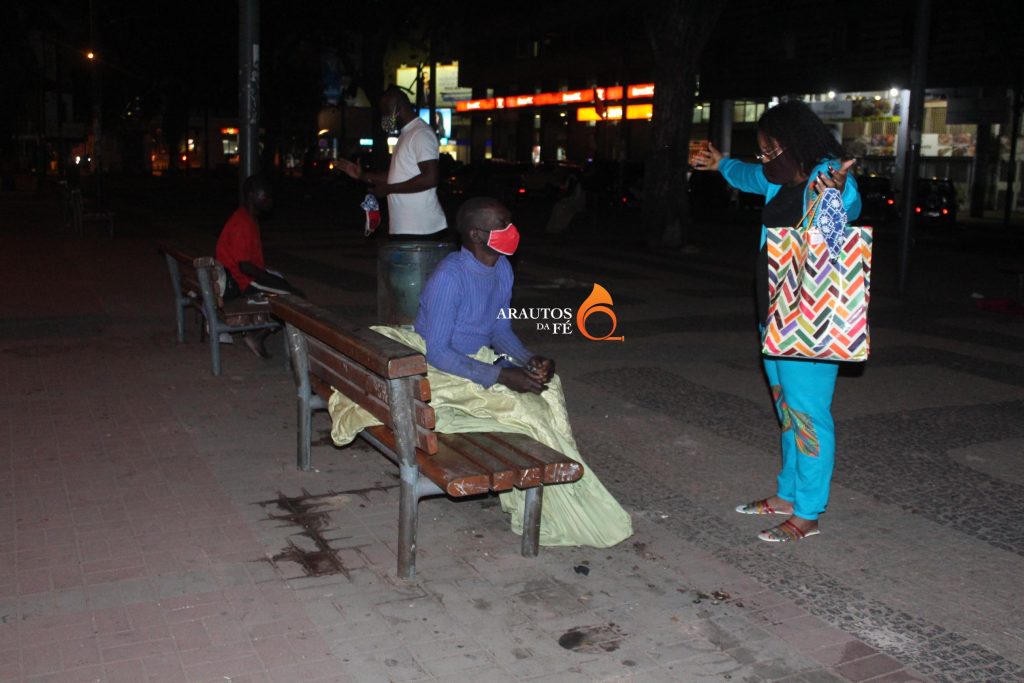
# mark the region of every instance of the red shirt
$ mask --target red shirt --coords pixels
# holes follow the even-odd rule
[[[238,264],[242,261],[248,261],[261,269],[265,268],[260,232],[258,224],[244,206],[238,208],[227,221],[221,233],[216,246],[215,257],[233,277],[243,293],[253,280],[241,272]]]

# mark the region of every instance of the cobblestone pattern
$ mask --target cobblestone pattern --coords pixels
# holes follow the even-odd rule
[[[931,365],[1014,386],[1024,386],[1024,366],[1009,364],[933,348],[914,346],[899,346],[882,349],[872,353],[870,367],[904,367],[912,365]],[[1024,346],[1024,340],[1018,339],[1017,351]]]
[[[1015,352],[1020,351],[1024,343],[1021,336],[992,330],[976,329],[960,326],[938,321],[931,315],[909,312],[902,309],[872,309],[870,320],[873,329],[892,328],[907,332],[939,338],[951,341],[963,342],[982,347]]]
[[[1024,511],[1015,502],[1024,498],[1023,486],[1000,480],[949,459],[945,454],[947,450],[990,441],[994,433],[1003,438],[1024,437],[1024,401],[995,404],[932,408],[837,421],[837,453],[856,452],[857,458],[837,458],[834,480],[847,487],[921,515],[934,522],[954,528],[1002,550],[1024,555]],[[632,368],[596,373],[580,379],[603,386],[639,405],[759,448],[775,427],[771,412],[747,400],[693,383],[678,375],[653,368]],[[929,481],[929,487],[919,486],[919,481]]]
[[[679,493],[652,498],[649,492],[619,483],[616,491],[625,505],[660,518],[674,532],[790,598],[814,614],[941,681],[1024,680],[1024,670],[1012,662],[944,628],[871,599],[792,555],[781,556],[760,545],[751,546],[748,536]],[[921,505],[919,513],[999,547],[1006,545],[1017,551],[1020,523],[1011,511],[1002,517],[1003,528],[981,528],[967,517],[997,515],[999,506],[1014,508],[1007,502],[1020,497],[1022,489],[968,469],[945,458],[941,447],[952,448],[949,432],[977,417],[1001,426],[1015,414],[1019,431],[1024,431],[1020,418],[1024,402],[978,408],[965,417],[962,408],[913,411],[913,433],[906,429],[907,417],[885,415],[840,422],[838,432],[857,433],[857,459],[837,459],[836,482],[903,506]],[[751,402],[689,382],[681,376],[652,368],[622,368],[592,373],[578,378],[622,399],[745,444],[762,447],[767,433],[777,428],[769,411]],[[663,474],[655,471],[638,478],[634,469],[644,467],[642,458],[601,458],[601,476],[611,483],[661,479]],[[943,488],[920,491],[916,499],[909,490],[893,490],[893,481],[919,481],[922,477]],[[985,440],[983,424],[961,431],[956,446]],[[965,505],[973,494],[980,510],[961,510],[958,504],[938,504],[958,490],[956,499]],[[878,470],[892,464],[892,452],[908,453],[911,449],[919,455],[903,458],[898,469]],[[851,436],[837,444],[839,451],[855,448]]]

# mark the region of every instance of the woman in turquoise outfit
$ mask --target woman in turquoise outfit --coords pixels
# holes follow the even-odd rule
[[[847,173],[856,160],[844,160],[844,150],[821,120],[801,101],[788,101],[766,111],[758,123],[757,143],[760,149],[755,164],[724,157],[713,145],[693,162],[698,170],[718,171],[730,185],[744,192],[765,196],[756,278],[759,319],[763,330],[768,308],[768,276],[765,226],[795,226],[817,194],[830,187],[840,190],[849,220],[859,217],[861,203],[855,179]],[[799,540],[819,533],[818,516],[826,510],[835,454],[835,439],[831,405],[838,369],[835,363],[764,357],[763,362],[781,427],[782,464],[775,495],[736,507],[741,514],[786,515],[786,521],[757,535],[765,542],[783,542]]]

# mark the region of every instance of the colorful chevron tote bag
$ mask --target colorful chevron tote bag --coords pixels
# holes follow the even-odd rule
[[[829,187],[815,200],[796,227],[767,227],[767,248],[769,287],[769,311],[764,331],[762,351],[766,356],[833,361],[865,361],[869,352],[868,310],[872,243],[872,228],[848,225],[840,193]]]

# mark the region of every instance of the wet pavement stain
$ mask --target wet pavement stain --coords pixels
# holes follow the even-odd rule
[[[303,550],[290,541],[287,549],[271,558],[275,564],[281,561],[291,561],[301,566],[306,576],[310,577],[340,574],[350,579],[349,572],[335,552],[327,546],[326,542],[321,539],[314,538],[318,548],[314,551]]]
[[[619,648],[624,635],[616,623],[612,622],[605,625],[578,627],[571,629],[558,638],[558,644],[563,648],[577,652],[593,654],[604,652],[613,652]]]
[[[256,503],[263,507],[276,506],[283,514],[269,514],[269,518],[297,526],[303,530],[296,535],[307,537],[313,543],[314,549],[301,548],[289,539],[287,548],[270,558],[273,564],[286,560],[298,564],[307,576],[342,575],[350,579],[348,570],[322,533],[330,524],[329,510],[336,507],[345,496],[358,496],[367,501],[369,492],[389,490],[399,485],[378,485],[372,487],[320,494],[311,494],[303,489],[301,496],[290,497],[279,492],[277,499]]]

